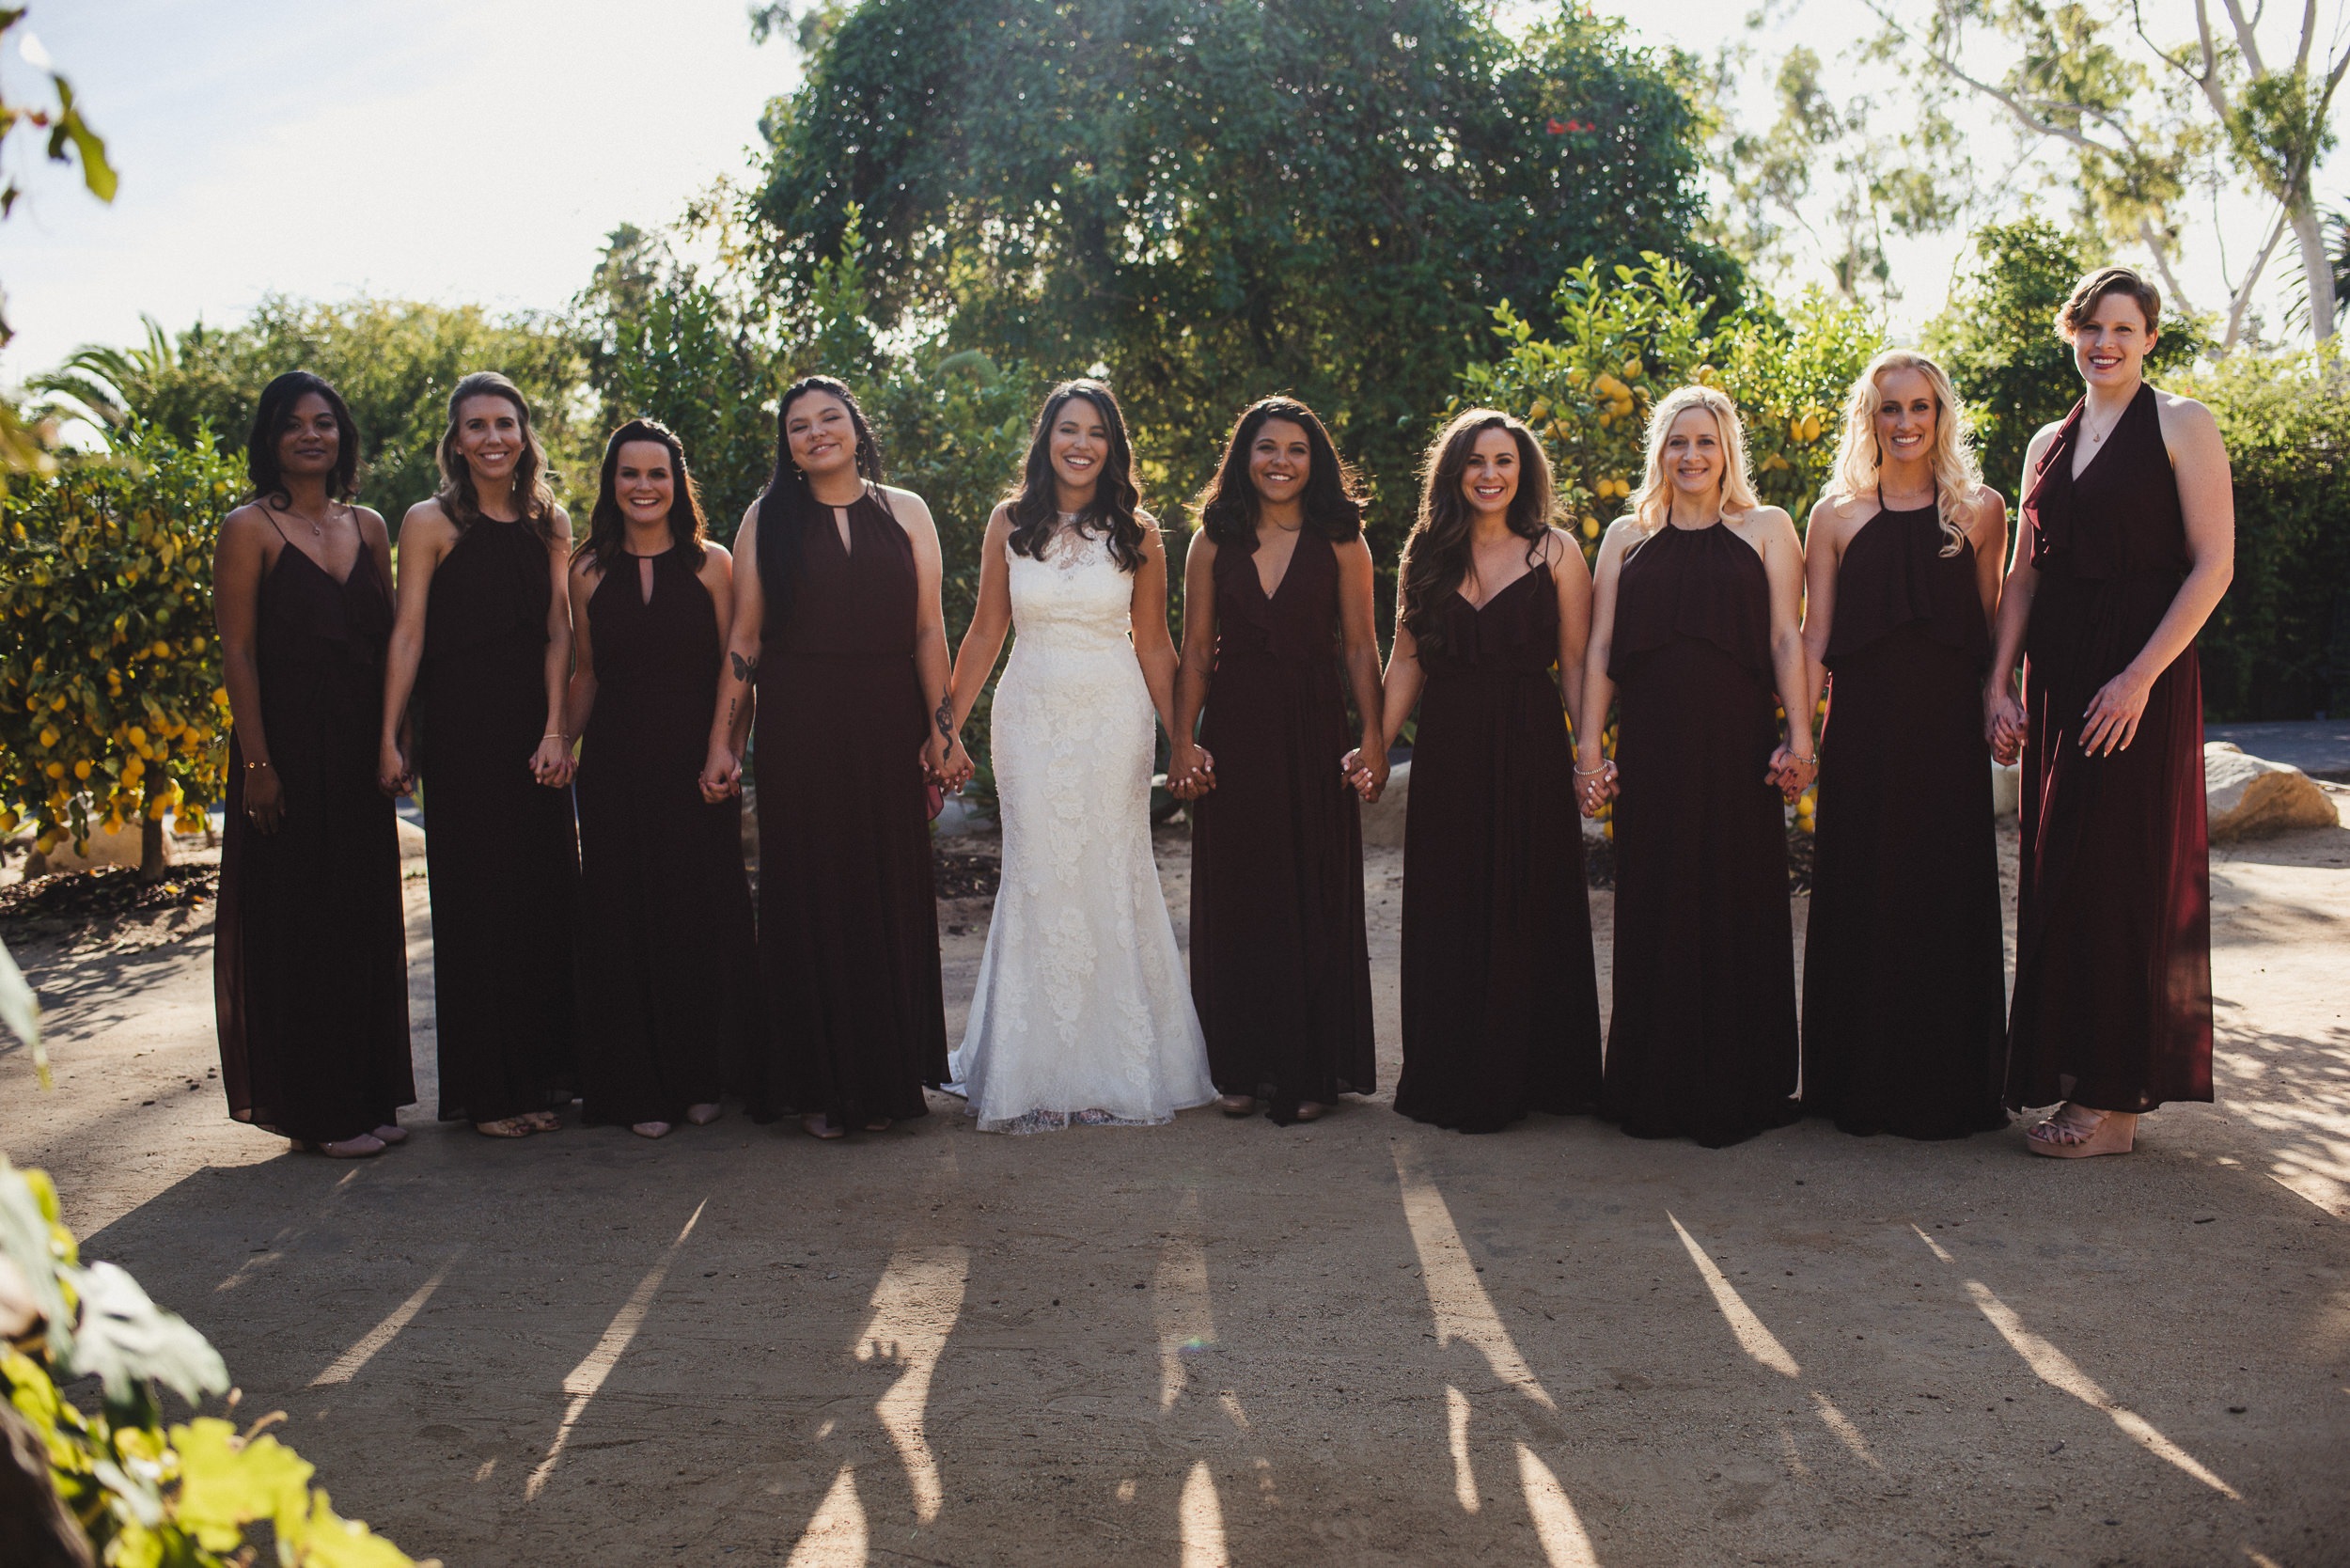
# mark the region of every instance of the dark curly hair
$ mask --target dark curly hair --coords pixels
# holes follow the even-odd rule
[[[1528,540],[1527,561],[1536,565],[1553,518],[1554,503],[1550,467],[1539,441],[1524,423],[1504,412],[1475,407],[1455,417],[1430,446],[1424,462],[1421,508],[1402,549],[1400,620],[1410,629],[1421,653],[1443,651],[1447,602],[1466,575],[1471,547],[1472,510],[1462,492],[1462,478],[1480,435],[1489,430],[1506,430],[1517,447],[1521,475],[1506,517],[1512,532]]]
[[[1105,533],[1112,557],[1120,572],[1135,572],[1142,565],[1144,530],[1138,516],[1140,496],[1132,476],[1132,448],[1122,414],[1109,386],[1097,380],[1083,378],[1061,383],[1051,392],[1036,418],[1021,480],[1005,494],[1012,527],[1007,541],[1016,554],[1038,559],[1058,519],[1055,475],[1050,461],[1050,434],[1062,411],[1071,400],[1082,399],[1097,411],[1108,433],[1110,453],[1099,476],[1090,507],[1075,520],[1080,534]]]
[[[1276,418],[1296,424],[1305,431],[1309,450],[1309,469],[1301,501],[1305,524],[1335,543],[1345,543],[1360,536],[1364,499],[1358,474],[1340,458],[1324,424],[1308,406],[1292,398],[1277,395],[1261,400],[1244,411],[1232,429],[1217,470],[1194,501],[1198,528],[1220,545],[1253,541],[1259,522],[1260,499],[1249,474],[1251,448],[1264,424]]]
[[[854,459],[858,474],[872,495],[887,510],[881,452],[868,421],[849,386],[834,377],[814,373],[792,382],[784,391],[776,411],[776,463],[758,510],[757,565],[764,604],[764,636],[772,636],[783,624],[792,602],[807,530],[825,510],[813,498],[807,478],[791,459],[787,425],[794,403],[819,392],[838,399],[847,410],[855,436]]]
[[[332,499],[347,500],[355,493],[360,444],[359,431],[344,399],[325,379],[304,368],[285,372],[270,382],[261,392],[247,442],[247,470],[255,501],[273,498],[290,505],[290,496],[284,484],[278,456],[280,440],[296,406],[304,397],[314,394],[325,400],[337,425],[338,443],[335,465],[327,480],[327,493]]]
[[[706,525],[698,492],[677,435],[657,421],[638,416],[617,429],[609,438],[602,463],[600,483],[586,539],[574,549],[574,559],[583,555],[592,558],[599,572],[610,572],[626,553],[626,520],[617,495],[617,472],[621,447],[634,441],[663,446],[667,451],[673,482],[673,497],[667,521],[673,547],[684,547],[697,570],[705,557]]]

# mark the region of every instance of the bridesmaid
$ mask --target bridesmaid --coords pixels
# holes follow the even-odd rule
[[[572,766],[563,713],[572,643],[566,577],[571,524],[545,482],[546,460],[522,393],[506,376],[484,370],[461,379],[450,399],[448,426],[437,448],[441,494],[409,510],[401,525],[398,609],[386,666],[379,775],[384,789],[404,792],[419,769],[425,779],[442,1120],[469,1120],[484,1135],[513,1138],[561,1127],[555,1108],[571,1098],[576,849],[569,784]],[[417,723],[414,758],[400,738],[413,694]]]
[[[406,1138],[396,1109],[415,1100],[409,1057],[404,929],[394,808],[373,776],[384,656],[392,619],[389,537],[379,514],[352,505],[360,436],[343,399],[321,377],[299,369],[277,377],[261,392],[246,457],[255,498],[223,520],[214,562],[215,609],[233,723],[216,941],[215,996],[224,1080],[232,1116],[337,1157],[368,1156]]]
[[[1594,1109],[1600,1090],[1600,1039],[1580,824],[1574,814],[1567,712],[1579,705],[1591,589],[1580,548],[1550,522],[1555,507],[1548,462],[1530,430],[1502,412],[1474,408],[1454,418],[1427,452],[1419,513],[1402,552],[1397,619],[1377,739],[1395,732],[1419,705],[1406,825],[1402,948],[1403,1060],[1394,1107],[1413,1119],[1466,1132],[1496,1132],[1535,1110],[1565,1115]],[[1347,761],[1357,789],[1373,800],[1385,786],[1385,757],[1370,746]]]
[[[1186,788],[1192,823],[1191,983],[1223,1112],[1247,1116],[1263,1092],[1277,1125],[1320,1119],[1342,1092],[1371,1093],[1376,1082],[1357,802],[1340,766],[1348,738],[1335,629],[1362,729],[1360,756],[1386,766],[1371,554],[1362,538],[1360,489],[1316,416],[1295,400],[1275,396],[1253,404],[1235,424],[1217,472],[1198,500],[1198,534],[1185,557],[1184,645],[1178,678],[1170,776],[1200,779],[1206,791]]]
[[[1988,760],[1981,728],[1980,697],[2007,536],[2003,498],[1982,485],[1966,431],[1966,414],[1947,375],[1933,360],[1903,349],[1881,353],[1853,384],[1834,478],[1811,515],[1805,546],[1808,594],[1804,634],[1813,694],[1830,671],[1834,741],[1823,732],[1813,882],[1803,982],[1804,1106],[1849,1132],[1946,1139],[2007,1124],[1999,1101],[2004,1062],[2004,957]]]
[[[921,497],[883,484],[879,448],[849,388],[829,377],[807,376],[788,387],[779,407],[776,474],[741,522],[730,634],[700,783],[712,800],[739,788],[742,744],[756,704],[760,868],[758,942],[768,1030],[749,1091],[754,1115],[764,1121],[794,1108],[810,1135],[828,1139],[927,1114],[924,1088],[946,1081],[947,1057],[926,781],[958,787],[972,771],[951,722],[938,534]]]
[[[1722,392],[1687,385],[1665,397],[1650,418],[1645,481],[1600,548],[1576,764],[1586,813],[1614,797],[1618,874],[1613,997],[1603,1113],[1637,1137],[1689,1137],[1706,1147],[1724,1147],[1797,1119],[1798,1043],[1782,800],[1796,797],[1815,775],[1799,618],[1804,560],[1791,518],[1755,497],[1737,411]],[[1601,758],[1601,732],[1620,698],[1617,760]],[[1773,693],[1786,711],[1787,741],[1779,744]]]
[[[733,605],[729,553],[707,540],[698,495],[675,434],[641,417],[619,428],[608,441],[588,538],[572,562],[570,594],[576,654],[565,729],[584,738],[576,782],[582,866],[580,1085],[586,1121],[627,1124],[644,1137],[664,1137],[680,1119],[702,1125],[717,1119],[726,1070],[744,1057],[753,1015],[755,949],[737,797],[705,800],[697,781],[709,737],[704,707],[728,635]]]
[[[1985,697],[1987,732],[2003,761],[2022,754],[2023,857],[2006,1099],[2011,1108],[2064,1103],[2027,1133],[2033,1152],[2072,1158],[2130,1152],[2138,1115],[2170,1101],[2211,1101],[2212,1006],[2200,668],[2193,641],[2232,579],[2233,513],[2229,459],[2211,413],[2196,400],[2156,390],[2143,380],[2143,358],[2159,335],[2160,292],[2128,268],[2107,267],[2083,278],[2057,317],[2087,387],[2066,419],[2037,433],[2028,453],[2015,563],[2007,577]],[[2024,654],[2024,701],[2011,688],[2018,653]]]

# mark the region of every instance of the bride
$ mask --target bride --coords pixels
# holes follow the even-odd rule
[[[1149,809],[1156,717],[1169,723],[1177,659],[1167,629],[1167,561],[1157,525],[1138,509],[1126,429],[1113,394],[1100,381],[1075,380],[1055,388],[1037,421],[1021,484],[989,520],[978,606],[955,663],[948,717],[958,731],[992,671],[1009,628],[1019,634],[992,707],[992,748],[1003,831],[1003,871],[966,1032],[949,1065],[980,1131],[1042,1132],[1077,1124],[1154,1124],[1214,1098],[1203,1043],[1152,853]]]

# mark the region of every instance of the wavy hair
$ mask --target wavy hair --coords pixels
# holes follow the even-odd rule
[[[1883,456],[1873,423],[1882,394],[1877,378],[1888,370],[1909,369],[1920,374],[1928,383],[1936,403],[1934,438],[1929,458],[1940,523],[1946,541],[1939,555],[1955,556],[1967,537],[1966,527],[1974,494],[1982,479],[1971,439],[1971,420],[1948,374],[1933,359],[1910,350],[1889,349],[1877,354],[1852,384],[1846,399],[1844,427],[1827,487],[1829,495],[1852,500],[1878,490]]]
[[[1721,510],[1725,518],[1745,513],[1762,505],[1754,488],[1741,418],[1733,401],[1724,393],[1709,385],[1684,384],[1669,393],[1653,407],[1647,428],[1644,476],[1641,484],[1628,501],[1626,511],[1643,536],[1652,536],[1668,521],[1673,487],[1664,469],[1664,444],[1678,415],[1697,406],[1714,414],[1724,456]]]
[[[758,505],[757,566],[764,604],[763,638],[782,625],[793,601],[807,532],[826,510],[814,498],[807,478],[792,460],[787,424],[794,402],[818,392],[837,398],[846,408],[855,436],[854,463],[869,494],[886,510],[882,455],[870,427],[851,389],[838,379],[815,373],[796,380],[786,388],[776,407],[776,464]]]
[[[1218,544],[1253,542],[1260,517],[1260,498],[1250,476],[1251,448],[1264,424],[1276,418],[1292,422],[1304,430],[1309,450],[1309,469],[1301,501],[1305,525],[1335,543],[1348,542],[1360,536],[1364,499],[1359,476],[1339,454],[1323,422],[1306,404],[1285,395],[1261,399],[1244,411],[1233,427],[1215,472],[1194,501],[1197,526]]]
[[[337,425],[338,443],[335,465],[326,480],[329,498],[347,501],[355,491],[360,442],[359,431],[344,399],[325,379],[306,369],[292,369],[274,378],[262,389],[247,442],[247,471],[256,502],[273,497],[290,505],[290,496],[283,481],[278,451],[285,426],[303,397],[314,394],[325,400]]]
[[[1133,478],[1132,448],[1122,413],[1109,386],[1095,379],[1080,377],[1055,386],[1037,416],[1020,480],[1004,494],[1011,527],[1007,542],[1016,554],[1038,559],[1058,520],[1056,480],[1050,459],[1050,432],[1064,408],[1072,400],[1084,399],[1096,410],[1108,432],[1110,453],[1097,480],[1091,504],[1074,521],[1080,535],[1105,534],[1113,560],[1121,572],[1135,572],[1143,562],[1140,494]]]
[[[1540,560],[1541,544],[1553,523],[1555,497],[1550,465],[1540,443],[1527,425],[1505,412],[1482,407],[1466,410],[1449,422],[1430,446],[1424,458],[1419,511],[1404,541],[1399,569],[1402,581],[1400,619],[1412,633],[1420,653],[1444,651],[1445,604],[1464,579],[1469,567],[1474,512],[1463,494],[1462,478],[1480,435],[1492,429],[1507,431],[1517,448],[1521,475],[1506,516],[1511,532],[1528,541],[1527,558],[1529,568]]]
[[[506,376],[496,371],[475,371],[461,379],[449,397],[447,427],[434,452],[442,487],[436,496],[446,516],[460,532],[483,518],[471,470],[459,445],[461,410],[466,401],[479,396],[495,396],[507,400],[516,409],[523,447],[514,471],[512,494],[521,517],[544,542],[553,543],[555,498],[547,480],[548,463],[545,450],[533,427],[530,405],[519,387]]]
[[[673,548],[683,548],[697,570],[706,557],[706,524],[697,486],[690,474],[679,437],[658,421],[637,416],[620,427],[610,435],[602,462],[599,487],[586,540],[574,549],[574,559],[584,556],[592,559],[599,572],[611,571],[626,553],[626,520],[617,495],[617,471],[622,447],[632,442],[658,444],[667,451],[673,483],[673,494],[667,523]]]

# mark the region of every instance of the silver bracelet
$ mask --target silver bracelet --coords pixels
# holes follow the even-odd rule
[[[1576,766],[1573,771],[1579,776],[1593,776],[1604,773],[1614,764],[1608,760],[1605,760],[1597,767],[1587,770]]]

